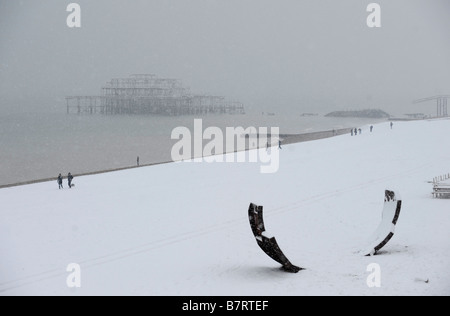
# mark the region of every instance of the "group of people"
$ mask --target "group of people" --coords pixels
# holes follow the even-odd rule
[[[359,128],[353,128],[355,129],[351,129],[351,136],[355,136],[359,134],[362,134],[362,130],[361,128],[357,129]],[[374,127],[372,124],[370,127],[370,132],[372,133],[374,129]],[[390,128],[393,129],[394,122],[390,122]]]
[[[357,133],[362,134],[362,130],[360,127],[359,129],[355,128],[356,129],[352,129],[351,132],[351,136],[355,136],[357,135],[359,134]]]
[[[281,151],[282,147],[282,143],[280,139],[278,142],[278,149],[280,149]],[[266,150],[270,150],[268,149],[272,146],[271,145],[268,141],[266,145]]]
[[[57,182],[59,186],[59,189],[63,189],[63,178],[61,174],[60,173],[57,179]],[[69,188],[72,188],[72,183],[73,177],[71,173],[69,172],[67,177],[68,183]]]

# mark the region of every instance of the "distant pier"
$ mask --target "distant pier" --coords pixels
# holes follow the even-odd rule
[[[66,100],[67,114],[101,114],[105,115],[134,114],[144,115],[149,114],[170,116],[193,115],[222,114],[245,114],[245,109],[243,103],[236,101],[230,101],[221,96],[203,95],[197,95],[191,94],[188,88],[183,87],[181,81],[177,79],[158,78],[156,75],[147,74],[133,75],[128,78],[119,78],[113,79],[103,87],[101,95],[97,96],[67,96]]]

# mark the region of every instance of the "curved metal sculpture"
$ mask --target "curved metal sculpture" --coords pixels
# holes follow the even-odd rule
[[[392,238],[395,232],[395,227],[397,223],[399,218],[402,205],[402,201],[398,192],[387,190],[386,189],[385,194],[384,207],[382,215],[382,220],[380,224],[374,233],[369,240],[369,245],[367,250],[363,251],[364,256],[369,256],[376,255],[380,249],[384,247]]]
[[[276,237],[269,237],[266,232],[263,219],[263,206],[258,206],[252,203],[251,203],[248,211],[250,224],[252,230],[258,244],[263,251],[270,257],[274,260],[282,265],[283,270],[292,273],[296,273],[303,269],[292,264],[283,253],[279,247],[275,238]]]

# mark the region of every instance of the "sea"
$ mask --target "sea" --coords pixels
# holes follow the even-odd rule
[[[68,114],[62,111],[30,113],[25,112],[0,114],[0,186],[8,185],[56,177],[61,172],[64,176],[70,171],[73,175],[136,166],[138,157],[141,165],[170,162],[172,147],[179,139],[171,139],[172,131],[178,127],[186,127],[193,131],[194,119],[202,119],[203,130],[209,127],[220,127],[225,132],[226,127],[268,127],[279,127],[281,134],[301,134],[353,127],[360,127],[381,122],[386,120],[351,118],[330,118],[323,115],[305,116],[301,112],[267,113],[258,111],[248,112],[244,115],[221,115],[168,117],[164,116],[137,116],[117,115],[113,116]]]

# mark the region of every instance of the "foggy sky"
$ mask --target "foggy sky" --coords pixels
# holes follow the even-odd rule
[[[392,0],[386,1],[338,0],[95,0],[66,1],[62,0],[0,0],[0,111],[9,111],[15,108],[32,111],[47,108],[64,108],[64,97],[68,95],[98,95],[105,82],[114,77],[125,77],[135,73],[153,73],[159,76],[181,79],[193,92],[221,95],[242,101],[247,107],[266,109],[284,109],[301,108],[306,110],[376,108],[402,113],[427,109],[411,105],[411,100],[438,94],[450,94],[450,2],[446,0]],[[66,7],[71,1],[81,4],[81,29],[71,29],[66,26]],[[368,29],[366,6],[372,2],[380,3],[382,10],[382,28]]]

